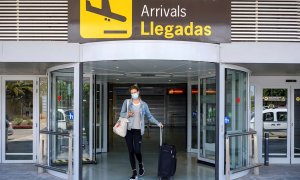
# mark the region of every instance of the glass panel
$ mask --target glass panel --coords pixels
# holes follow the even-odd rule
[[[300,156],[300,89],[295,89],[294,92],[294,156],[295,158],[299,158]]]
[[[200,79],[200,104],[201,102],[200,109],[200,118],[201,116],[200,125],[200,157],[213,160],[215,159],[215,139],[216,111],[216,81],[215,77],[210,78]]]
[[[56,132],[65,132],[70,133],[73,129],[74,111],[73,113],[74,107],[74,71],[73,67],[68,69],[55,71],[51,73],[51,95],[50,93],[51,100],[50,126],[50,130]],[[56,135],[49,135],[50,145],[49,149],[51,153],[50,156],[50,166],[58,166],[63,169],[67,168],[68,155],[69,151],[68,144],[69,146],[69,141],[68,137],[64,136]]]
[[[96,142],[96,146],[97,152],[101,152],[101,144],[102,138],[101,140],[102,128],[101,123],[102,117],[101,108],[102,108],[101,104],[102,88],[102,84],[96,84],[96,109],[95,107],[96,115],[96,136],[95,138]]]
[[[47,113],[48,109],[48,100],[47,96],[48,94],[48,78],[46,77],[44,77],[39,79],[39,105],[40,103],[39,110],[39,120],[40,130],[48,131],[48,123],[47,119],[48,115]],[[39,162],[37,163],[41,164],[48,165],[48,136],[49,135],[40,133],[39,144],[39,154],[38,152],[39,158],[38,156]]]
[[[287,157],[287,105],[288,103],[287,98],[288,89],[275,89],[267,88],[263,90],[263,136],[266,132],[269,133],[269,157]],[[264,139],[263,142],[263,147],[262,151],[264,156]]]
[[[193,149],[197,149],[198,147],[198,138],[197,140],[198,132],[198,85],[192,85],[192,96],[191,100],[192,98],[191,103],[192,103],[191,107],[192,111],[192,140],[191,144]]]
[[[83,136],[83,155],[84,161],[88,161],[91,160],[89,151],[90,149],[90,131],[92,131],[89,126],[90,124],[90,78],[86,77],[84,78],[83,79],[83,118],[83,130],[82,128]]]
[[[247,88],[247,73],[241,71],[226,69],[225,88],[225,115],[226,133],[239,132],[247,131]],[[241,168],[247,166],[248,160],[247,153],[248,155],[248,150],[247,141],[248,137],[232,137],[230,140],[230,153],[231,169],[236,169]]]
[[[6,108],[5,113],[6,116],[5,121],[6,127],[5,150],[6,160],[33,160],[33,98],[33,80],[25,80],[21,81],[17,80],[12,81],[6,81],[5,87],[6,93]]]

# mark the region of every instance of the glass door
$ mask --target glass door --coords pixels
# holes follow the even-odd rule
[[[295,87],[295,86],[291,88],[291,107],[292,111],[291,112],[291,132],[292,130],[291,137],[291,162],[292,164],[299,163],[300,163],[300,87]]]
[[[266,132],[269,136],[269,153],[270,163],[290,163],[290,149],[289,151],[290,143],[290,130],[289,126],[290,118],[290,97],[289,93],[290,87],[270,87],[264,86],[262,89],[262,108],[261,110],[262,116],[261,122],[258,123],[262,125],[262,136],[265,136]],[[264,159],[265,151],[264,138],[263,137],[262,142],[262,156]]]
[[[85,125],[91,120],[87,118],[91,112],[87,110],[90,103],[92,103],[90,100],[90,81],[83,78],[82,67],[82,63],[76,63],[74,64],[70,64],[58,66],[48,69],[48,119],[47,126],[40,130],[40,139],[44,138],[47,144],[40,143],[40,146],[46,146],[48,150],[48,157],[42,167],[54,172],[59,176],[63,178],[67,178],[76,180],[81,179],[82,173],[82,167],[83,159],[90,150],[90,126]]]
[[[2,162],[28,163],[32,163],[36,161],[36,142],[34,137],[36,137],[36,127],[37,119],[35,111],[36,107],[36,88],[35,77],[31,77],[8,76],[3,78],[2,85],[2,111],[1,120],[2,128],[1,126],[2,158]]]
[[[218,159],[216,166],[219,170],[218,177],[220,179],[228,178],[235,179],[245,174],[251,166],[250,155],[250,148],[251,150],[248,122],[250,116],[249,85],[249,70],[238,66],[221,64],[218,77],[219,103],[219,119],[217,128],[219,129],[217,132],[218,137],[216,138],[218,142],[216,146]]]
[[[225,70],[225,119],[224,117],[225,123],[225,130],[226,134],[240,133],[248,131],[248,125],[247,127],[248,119],[248,73],[243,71],[227,68]],[[230,170],[240,169],[244,167],[248,166],[248,136],[237,136],[235,137],[231,137],[229,146],[230,156]]]
[[[216,142],[215,144],[216,134],[216,98],[216,78],[217,77],[213,76],[211,77],[199,78],[199,89],[198,94],[199,98],[198,100],[200,105],[199,110],[199,119],[198,123],[199,135],[199,141],[198,139],[199,145],[198,158],[199,160],[213,164],[215,164],[215,148]]]

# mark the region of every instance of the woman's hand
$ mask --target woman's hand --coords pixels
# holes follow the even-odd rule
[[[160,122],[158,126],[161,128],[163,128],[165,126]]]
[[[134,116],[134,112],[130,111],[128,113],[128,117],[133,117]]]

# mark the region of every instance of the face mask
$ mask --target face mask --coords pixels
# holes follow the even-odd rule
[[[138,99],[139,95],[139,93],[134,93],[132,94],[131,95],[133,99]]]

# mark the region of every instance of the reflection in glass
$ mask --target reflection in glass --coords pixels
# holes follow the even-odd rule
[[[287,105],[288,103],[287,98],[288,89],[278,89],[264,88],[263,91],[263,120],[263,134],[269,133],[269,157],[287,157]],[[262,151],[264,156],[264,141],[263,144]]]
[[[19,81],[18,79],[13,81],[6,81],[5,84],[6,96],[5,103],[5,118],[6,131],[5,144],[5,160],[32,160],[33,158],[33,104],[33,81],[29,80]]]
[[[216,81],[215,77],[210,77],[212,78],[205,78],[200,80],[200,104],[201,102],[200,109],[200,118],[201,116],[200,123],[200,156],[207,159],[214,160],[215,158],[215,139],[216,111]]]
[[[225,117],[229,121],[225,122],[226,126],[226,133],[242,132],[247,131],[247,89],[247,73],[241,71],[226,69],[225,88]],[[247,156],[248,152],[248,148],[247,141],[248,137],[238,136],[240,137],[232,137],[230,140],[230,160],[231,164],[230,165],[231,169],[236,169],[244,167],[248,165],[248,158]]]

